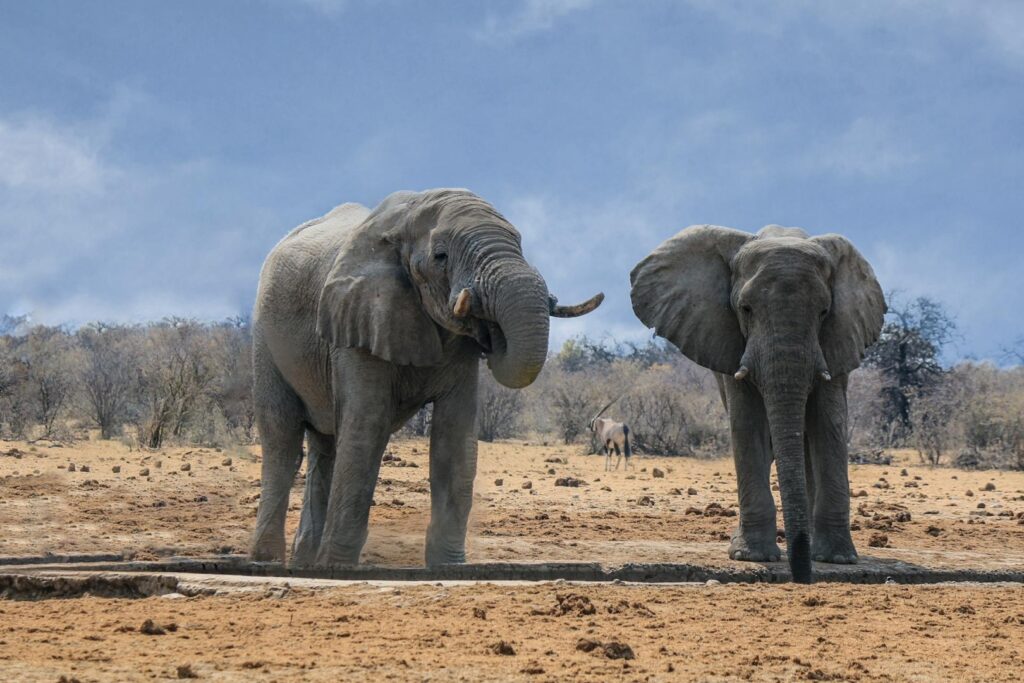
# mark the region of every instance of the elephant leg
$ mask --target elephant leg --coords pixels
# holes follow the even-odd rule
[[[294,539],[291,562],[295,566],[309,566],[314,563],[323,533],[334,466],[335,442],[333,436],[307,430],[308,446],[306,480],[303,504],[299,526]]]
[[[304,410],[300,399],[286,383],[257,344],[254,353],[255,395],[255,415],[260,435],[262,452],[261,493],[251,551],[251,559],[258,561],[284,561],[286,552],[285,525],[289,495],[302,459],[303,418]]]
[[[770,485],[770,472],[772,457],[767,417],[761,395],[748,383],[727,378],[724,382],[727,394],[728,407],[738,488],[738,497],[740,509],[738,526],[733,534],[729,550],[730,559],[748,561],[778,561],[782,555],[776,541],[776,508]]]
[[[817,561],[845,564],[857,563],[858,558],[849,529],[850,511],[850,497],[848,473],[846,375],[828,381],[821,383],[809,397],[807,415],[807,435],[814,482],[812,503],[813,507],[812,558]]]
[[[384,450],[397,414],[397,400],[393,394],[394,366],[372,357],[346,367],[344,377],[337,368],[333,384],[340,396],[336,397],[336,414],[335,457],[323,534],[314,564],[320,567],[357,564],[367,537],[369,515]]]
[[[430,461],[431,517],[426,536],[425,561],[428,566],[464,562],[467,526],[473,500],[473,489],[477,465],[476,413],[477,399],[478,363],[474,360],[457,386],[451,392],[435,400],[430,444]]]

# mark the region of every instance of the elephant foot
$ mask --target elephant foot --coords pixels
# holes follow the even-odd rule
[[[734,533],[729,548],[729,557],[733,560],[759,562],[776,562],[780,560],[782,553],[776,541],[776,535],[774,530],[768,531],[756,531],[737,529]]]
[[[309,544],[300,542],[295,545],[289,565],[291,567],[309,567],[314,566],[316,559],[317,548]]]
[[[812,557],[814,561],[838,564],[857,564],[858,556],[848,529],[844,527],[843,529],[817,531],[813,534],[812,543]]]
[[[283,543],[259,543],[254,546],[250,553],[250,560],[257,562],[283,562],[285,553]]]
[[[428,567],[449,564],[461,564],[466,562],[466,554],[464,548],[447,549],[436,546],[428,542],[425,553],[425,562]]]

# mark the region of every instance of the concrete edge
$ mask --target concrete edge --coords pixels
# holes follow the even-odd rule
[[[791,581],[786,563],[752,564],[748,567],[719,567],[690,564],[627,564],[619,566],[606,566],[596,563],[486,563],[447,565],[432,567],[386,567],[367,565],[327,568],[290,568],[278,563],[253,562],[240,555],[209,558],[172,558],[156,561],[47,561],[35,563],[25,562],[0,567],[0,577],[48,573],[56,573],[69,578],[77,572],[156,575],[183,574],[376,582],[499,581],[530,582],[561,580],[575,582],[678,583],[703,583],[714,580],[723,583],[782,583]],[[814,579],[820,583],[880,584],[884,583],[925,584],[954,582],[1003,583],[1024,583],[1024,570],[935,569],[894,560],[875,560],[856,565],[816,565]]]

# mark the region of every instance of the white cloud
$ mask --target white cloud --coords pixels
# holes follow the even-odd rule
[[[25,118],[21,120],[0,120],[0,187],[17,191],[100,192],[115,173],[100,162],[98,146],[73,128],[61,128],[41,119]]]
[[[873,119],[861,117],[856,119],[841,133],[833,139],[814,147],[804,162],[811,169],[824,169],[844,175],[873,178],[889,175],[918,162],[920,158],[907,140],[894,131],[893,127],[887,123]]]
[[[822,27],[839,35],[856,36],[869,40],[868,32],[881,29],[887,32],[897,32],[905,37],[895,49],[917,60],[930,61],[939,53],[948,50],[948,41],[967,41],[1016,67],[1024,67],[1024,4],[1017,0],[946,0],[940,3],[929,0],[891,0],[884,2],[821,2],[817,0],[793,0],[771,3],[754,3],[744,0],[686,0],[691,7],[709,13],[738,30],[778,38],[808,19],[818,21]]]
[[[214,192],[230,192],[232,167],[205,159],[143,164],[122,159],[114,152],[119,137],[141,120],[154,121],[144,98],[117,93],[92,119],[65,121],[28,114],[0,117],[0,246],[4,260],[0,272],[0,312],[31,312],[35,321],[49,324],[80,323],[98,319],[127,320],[157,319],[172,314],[214,318],[244,310],[249,305],[263,244],[254,234],[274,219],[249,206],[230,215],[220,209]]]
[[[572,13],[588,9],[596,0],[522,0],[519,9],[511,14],[503,16],[489,14],[483,26],[475,32],[475,37],[482,42],[510,43],[525,37],[552,29],[559,20]]]

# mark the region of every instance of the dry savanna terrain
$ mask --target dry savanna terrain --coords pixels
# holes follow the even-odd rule
[[[0,680],[70,681],[179,679],[228,680],[710,680],[1019,680],[1024,649],[1024,586],[1007,584],[881,585],[628,585],[553,583],[338,584],[284,579],[215,595],[127,598],[0,599]],[[727,539],[735,523],[735,483],[731,461],[636,456],[632,471],[604,472],[603,458],[581,454],[578,446],[482,442],[469,547],[470,561],[686,562],[728,567]],[[118,442],[88,441],[71,444],[0,442],[0,557],[108,553],[143,559],[244,552],[258,502],[260,468],[257,450],[186,448],[131,452]],[[911,452],[895,452],[894,465],[851,465],[853,535],[862,555],[936,568],[1018,569],[1024,565],[1024,472],[969,471],[921,466]],[[394,566],[419,565],[429,510],[426,440],[392,442],[381,470],[364,562]],[[301,476],[290,504],[289,533],[297,524]]]

